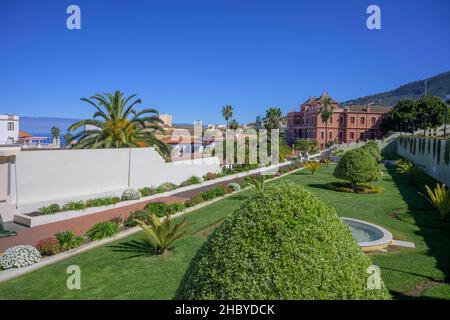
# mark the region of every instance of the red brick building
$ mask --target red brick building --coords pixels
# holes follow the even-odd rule
[[[386,121],[387,113],[390,109],[390,107],[374,105],[360,106],[350,106],[340,107],[338,102],[331,98],[331,107],[333,114],[326,125],[322,120],[319,111],[325,98],[329,97],[327,93],[323,93],[319,98],[311,97],[300,106],[300,111],[288,112],[287,129],[287,137],[288,143],[293,143],[299,138],[316,140],[321,148],[325,148],[325,142],[347,143],[352,142],[363,141],[371,139],[378,139],[382,137],[382,132],[379,125]],[[327,132],[328,138],[324,139]]]

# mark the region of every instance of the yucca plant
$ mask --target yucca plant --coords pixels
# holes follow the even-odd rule
[[[259,175],[257,176],[247,177],[245,180],[250,189],[255,192],[259,193],[263,193],[265,188],[265,179],[264,175]]]
[[[303,166],[304,166],[305,169],[310,171],[311,175],[314,175],[315,172],[319,170],[321,166],[320,162],[310,161],[306,161]]]
[[[404,174],[410,181],[414,182],[416,179],[419,174],[420,176],[421,171],[419,168],[410,162],[406,160],[399,163],[397,163],[397,171],[402,174]]]
[[[171,215],[168,213],[162,223],[160,220],[155,214],[152,214],[149,220],[149,224],[137,219],[134,220],[142,229],[150,242],[156,247],[156,252],[163,255],[167,254],[172,244],[186,234],[185,228],[189,226],[185,219],[181,222],[173,226],[172,224]]]
[[[442,219],[445,219],[447,215],[450,211],[450,189],[446,188],[445,184],[437,184],[433,190],[426,185],[425,187],[427,192],[427,195],[420,193],[422,196],[426,197],[431,204],[438,210]]]

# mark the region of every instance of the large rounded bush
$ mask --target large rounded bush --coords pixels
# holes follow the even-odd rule
[[[369,275],[366,271],[371,264],[370,259],[363,254],[346,225],[341,222],[334,209],[328,206],[311,193],[293,183],[287,182],[269,184],[263,193],[257,193],[235,210],[209,238],[193,259],[176,293],[176,299],[366,299],[389,298],[386,289],[366,290],[366,283]]]
[[[333,175],[338,178],[352,182],[353,184],[360,183],[370,182],[375,181],[379,179],[381,175],[377,162],[366,150],[359,148],[348,151],[345,153],[336,166]]]
[[[36,263],[40,260],[41,256],[39,250],[29,245],[17,245],[19,246],[12,247],[6,250],[0,257],[0,268],[5,269],[26,267],[32,265]]]
[[[377,162],[381,161],[382,157],[381,156],[381,150],[377,142],[372,140],[368,142],[361,148],[363,149],[369,153]]]
[[[121,196],[121,200],[125,201],[132,200],[139,200],[142,196],[140,191],[133,189],[128,189],[124,191]]]

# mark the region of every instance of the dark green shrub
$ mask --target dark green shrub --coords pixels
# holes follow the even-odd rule
[[[200,178],[196,176],[191,176],[191,177],[184,181],[179,185],[182,187],[197,184],[198,184],[202,182],[201,178]]]
[[[66,203],[65,203],[62,208],[62,211],[72,211],[82,210],[86,208],[86,204],[82,201],[71,201]]]
[[[185,203],[186,207],[192,207],[205,201],[201,195],[199,194],[197,194]]]
[[[444,158],[444,163],[448,165],[450,164],[450,139],[447,139],[445,143]]]
[[[347,227],[338,217],[335,210],[327,205],[311,193],[291,182],[270,184],[264,193],[257,193],[235,210],[211,235],[192,260],[176,293],[175,299],[201,300],[206,299],[240,299],[244,300],[259,299],[291,299],[295,300],[310,299],[386,299],[390,297],[384,286],[378,290],[368,290],[365,286],[370,275],[367,271],[372,264],[371,260],[363,254]]]
[[[155,188],[151,187],[144,187],[138,190],[141,192],[142,197],[153,195],[157,193],[157,190]]]
[[[185,209],[185,207],[184,203],[180,202],[171,203],[171,204],[160,202],[150,202],[145,206],[145,210],[149,212],[150,214],[154,214],[159,217],[162,217],[167,215],[168,214],[173,214],[177,212],[181,211]]]
[[[333,175],[337,178],[349,181],[354,184],[359,183],[370,182],[375,181],[379,179],[381,175],[380,170],[376,161],[368,152],[360,148],[356,148],[345,153],[336,166]]]
[[[150,224],[151,214],[146,210],[139,210],[132,212],[125,221],[124,224],[127,227],[133,227],[137,225],[137,223],[133,220],[136,219],[142,221],[148,224],[149,222]]]
[[[84,238],[80,236],[75,236],[73,232],[71,231],[65,231],[63,232],[59,232],[55,234],[55,238],[58,240],[60,247],[63,251],[69,250],[80,246],[84,242]]]
[[[368,142],[361,148],[367,151],[370,155],[374,157],[374,158],[377,162],[381,161],[382,157],[381,156],[381,150],[377,142],[376,142],[372,140]]]
[[[115,235],[119,232],[119,225],[111,221],[104,221],[106,222],[101,222],[97,223],[91,228],[87,231],[86,236],[91,240],[99,240],[105,238],[111,237]]]
[[[379,193],[383,191],[383,188],[381,187],[366,183],[358,183],[355,185],[351,184],[353,183],[343,182],[331,182],[326,184],[327,188],[334,191],[351,193],[366,194],[370,194]]]
[[[164,191],[165,192],[174,190],[178,187],[177,185],[173,183],[167,182],[168,183],[164,183],[160,185],[160,189],[161,187]]]
[[[38,210],[41,214],[45,215],[49,214],[53,214],[61,211],[61,209],[59,205],[57,204],[51,204],[48,206],[39,208]]]
[[[119,197],[99,197],[101,198],[97,198],[86,200],[85,203],[86,207],[96,207],[110,205],[115,204],[121,201]]]

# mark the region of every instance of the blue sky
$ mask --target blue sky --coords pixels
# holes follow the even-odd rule
[[[402,84],[450,70],[450,19],[450,0],[397,0],[393,1],[365,0],[266,1],[262,0],[168,0],[128,1],[101,0],[43,1],[1,0],[0,5],[0,113],[13,113],[25,116],[49,116],[69,118],[82,118],[91,116],[94,110],[78,98],[119,89],[128,94],[137,93],[147,107],[154,107],[162,113],[173,113],[175,122],[190,122],[198,118],[207,123],[221,121],[221,105],[232,104],[238,122],[250,122],[269,107],[276,106],[286,112],[295,108],[310,95],[326,90],[339,101],[392,89]],[[382,15],[382,30],[372,32],[366,28],[366,8],[371,4],[380,5]],[[72,3],[81,7],[82,30],[69,31],[66,27],[66,9]]]

